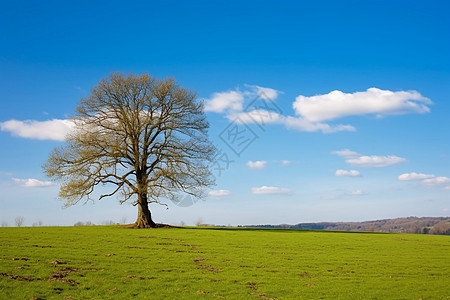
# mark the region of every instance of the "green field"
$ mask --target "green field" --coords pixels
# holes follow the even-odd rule
[[[444,236],[354,233],[281,230],[190,228],[129,229],[112,226],[91,226],[87,227],[56,227],[0,228],[0,299],[120,299],[204,299],[404,299],[450,299],[450,237]]]

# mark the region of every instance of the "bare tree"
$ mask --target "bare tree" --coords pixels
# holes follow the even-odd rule
[[[195,224],[197,226],[202,226],[203,222],[203,219],[200,217],[199,217]]]
[[[62,181],[59,197],[66,200],[66,207],[75,204],[82,200],[89,201],[95,187],[99,185],[109,185],[113,189],[99,196],[99,200],[120,193],[120,203],[131,201],[133,205],[138,206],[138,216],[133,227],[140,228],[157,227],[151,216],[148,203],[164,204],[163,199],[175,200],[184,194],[188,194],[198,197],[203,196],[203,188],[214,184],[208,165],[215,150],[206,136],[209,125],[203,112],[203,104],[196,100],[196,95],[190,91],[181,87],[172,79],[157,80],[146,74],[140,76],[116,74],[111,74],[92,89],[89,97],[81,99],[74,118],[75,130],[68,136],[64,147],[54,149],[43,168],[47,175],[54,180]]]
[[[23,216],[19,216],[15,218],[15,222],[17,227],[21,227],[22,226],[24,221],[24,217]]]
[[[33,223],[32,226],[36,227],[37,226],[42,226],[43,225],[43,221],[42,220],[38,220],[38,221]]]

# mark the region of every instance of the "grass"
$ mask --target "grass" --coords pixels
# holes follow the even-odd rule
[[[450,299],[450,238],[445,236],[327,232],[320,231],[189,228],[167,228],[144,230],[129,229],[112,226],[91,226],[87,227],[56,227],[0,228],[0,299],[114,299],[194,299],[388,299]]]

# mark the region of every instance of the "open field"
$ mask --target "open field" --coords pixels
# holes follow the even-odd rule
[[[446,236],[352,233],[284,230],[190,228],[128,229],[111,226],[91,226],[87,227],[56,227],[0,228],[0,299],[120,299],[193,299],[369,299],[450,299],[450,238]]]

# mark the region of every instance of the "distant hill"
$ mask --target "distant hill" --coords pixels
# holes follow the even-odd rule
[[[450,217],[406,217],[408,218],[385,219],[381,220],[358,222],[331,222],[309,223],[301,223],[294,225],[283,224],[277,225],[249,225],[244,227],[273,228],[296,229],[329,230],[338,231],[380,232],[393,233],[435,234],[450,235]]]

